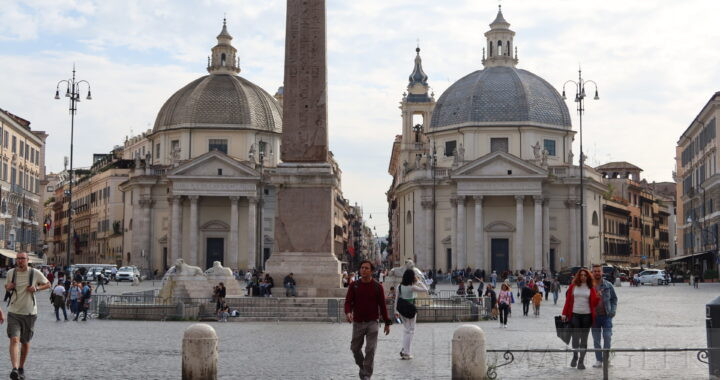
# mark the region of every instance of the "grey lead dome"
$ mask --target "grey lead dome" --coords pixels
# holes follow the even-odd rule
[[[512,122],[524,125],[536,125],[571,129],[571,121],[567,106],[558,92],[547,82],[538,76],[528,71],[504,66],[496,66],[474,72],[462,78],[449,87],[438,100],[432,117],[431,128],[440,128],[456,126],[488,126],[500,123]]]
[[[171,96],[160,109],[152,132],[187,127],[200,128],[204,127],[210,128],[253,129],[280,133],[282,128],[281,109],[277,101],[269,94],[258,86],[239,76],[226,74],[211,74],[200,78],[190,83]]]

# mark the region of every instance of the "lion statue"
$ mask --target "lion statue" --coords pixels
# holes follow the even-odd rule
[[[407,259],[404,265],[397,267],[391,269],[388,274],[383,285],[388,288],[391,286],[395,286],[397,289],[397,286],[401,281],[404,273],[408,268],[414,271],[419,281],[426,283],[426,279],[424,275],[420,269],[416,267],[412,259]]]
[[[190,265],[185,263],[183,259],[180,258],[175,261],[175,275],[196,276],[202,276],[203,272],[200,267]]]
[[[231,269],[227,267],[223,267],[220,261],[214,261],[213,266],[205,271],[205,275],[217,276],[224,277],[233,277],[232,271]]]

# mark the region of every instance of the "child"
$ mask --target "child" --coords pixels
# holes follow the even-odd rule
[[[540,313],[540,305],[543,299],[543,295],[539,290],[538,286],[536,284],[533,288],[534,292],[534,294],[532,298],[532,301],[534,309],[534,315],[535,317],[539,317]]]

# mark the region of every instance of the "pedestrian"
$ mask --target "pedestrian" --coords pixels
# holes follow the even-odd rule
[[[97,283],[96,288],[99,291],[100,286],[102,286],[104,294],[105,292],[106,294],[105,285],[105,277],[102,271],[103,270],[101,270],[96,277]]]
[[[491,319],[493,320],[497,319],[498,314],[497,303],[497,296],[492,286],[492,284],[487,284],[486,290],[484,294],[485,297],[489,297],[490,299],[490,311]]]
[[[540,306],[542,302],[543,298],[543,293],[538,290],[540,281],[535,285],[534,290],[534,294],[532,298],[532,302],[534,311],[534,315],[535,317],[539,317],[540,313]]]
[[[585,370],[584,359],[586,352],[588,335],[594,319],[596,305],[599,301],[594,285],[593,277],[587,269],[581,268],[575,276],[566,294],[566,299],[562,314],[562,321],[570,320],[571,326],[572,347],[574,350],[573,357],[570,366]]]
[[[286,289],[286,297],[297,297],[297,293],[295,288],[296,284],[296,282],[293,276],[292,272],[285,277],[283,281],[285,289]]]
[[[612,325],[612,320],[616,313],[618,300],[612,284],[603,278],[602,265],[593,265],[592,271],[592,275],[596,285],[595,289],[600,299],[595,309],[595,316],[591,330],[595,349],[601,349],[601,337],[603,342],[602,349],[611,349]],[[595,368],[602,368],[604,356],[602,352],[595,351],[596,363],[592,366]]]
[[[34,325],[37,318],[37,307],[35,293],[49,288],[50,284],[41,271],[28,267],[28,253],[21,252],[16,255],[16,266],[7,273],[5,288],[10,294],[10,299],[8,300],[7,333],[10,340],[9,349],[9,354],[12,367],[10,378],[16,380],[25,378],[24,371],[24,366],[30,350],[30,342],[34,333]],[[5,318],[4,314],[0,312],[0,324]]]
[[[91,286],[89,282],[81,282],[82,288],[81,287],[80,297],[78,303],[78,312],[75,317],[73,321],[77,321],[80,313],[83,313],[83,317],[82,321],[87,321],[87,313],[90,306],[91,300],[92,290]]]
[[[522,293],[522,289],[526,286],[526,283],[524,275],[520,275],[518,278],[517,283],[517,296],[520,297],[521,297]]]
[[[505,282],[501,286],[501,290],[497,298],[497,302],[499,313],[500,320],[500,324],[501,328],[507,328],[507,321],[509,312],[510,312],[512,300],[512,292],[509,286]]]
[[[493,270],[490,277],[491,277],[491,282],[494,289],[496,287],[497,279],[497,274],[495,270]]]
[[[553,295],[553,300],[555,306],[557,303],[558,298],[561,286],[557,278],[553,278],[552,282],[550,286],[550,291]]]
[[[57,321],[60,321],[59,314],[59,309],[62,309],[65,322],[68,321],[66,307],[65,305],[66,301],[66,290],[63,285],[59,283],[53,289],[51,293],[51,303],[53,304]]]
[[[112,267],[111,268],[111,280],[116,280],[117,270],[118,269],[114,266]]]
[[[227,322],[227,318],[228,318],[230,314],[230,310],[229,307],[226,302],[223,301],[219,309],[218,310],[218,321],[223,322]]]
[[[54,283],[55,276],[53,272],[51,271],[49,271],[47,275],[48,282],[49,282],[52,287],[53,281]]]
[[[524,286],[523,286],[520,292],[520,295],[523,308],[523,316],[528,316],[530,303],[535,293],[530,287],[529,284]]]
[[[458,277],[458,289],[456,290],[456,294],[459,296],[463,297],[467,295],[466,291],[464,281]]]
[[[396,319],[402,317],[402,322],[404,327],[402,348],[400,352],[401,359],[406,360],[412,359],[411,348],[417,318],[417,314],[412,318],[408,318],[400,314],[397,308],[398,300],[402,298],[414,304],[417,292],[422,292],[427,293],[428,289],[426,285],[416,277],[414,270],[410,269],[406,269],[402,278],[401,283],[398,287],[397,296],[394,303],[394,311]]]
[[[388,316],[385,300],[383,286],[372,278],[373,264],[369,260],[365,260],[360,263],[360,280],[349,284],[346,296],[344,310],[347,321],[353,324],[351,346],[355,361],[359,368],[359,379],[364,380],[369,380],[373,372],[374,356],[377,344],[378,330],[378,318],[382,317],[385,325],[384,330],[385,335],[389,335],[391,322]],[[365,353],[363,356],[362,347],[365,343]]]

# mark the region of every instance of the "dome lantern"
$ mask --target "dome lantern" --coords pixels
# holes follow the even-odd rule
[[[218,43],[211,50],[212,54],[209,60],[207,71],[211,74],[236,74],[240,72],[239,62],[239,58],[236,59],[237,51],[231,44],[232,37],[227,30],[226,19],[223,19],[223,26],[221,32],[217,37]]]
[[[513,40],[515,32],[509,29],[510,23],[505,20],[500,5],[499,7],[498,14],[493,22],[489,25],[491,29],[485,33],[487,41],[486,45],[487,57],[483,56],[482,64],[486,67],[505,66],[514,67],[518,64],[517,51],[515,47],[515,55],[513,58],[513,49],[514,45]]]

